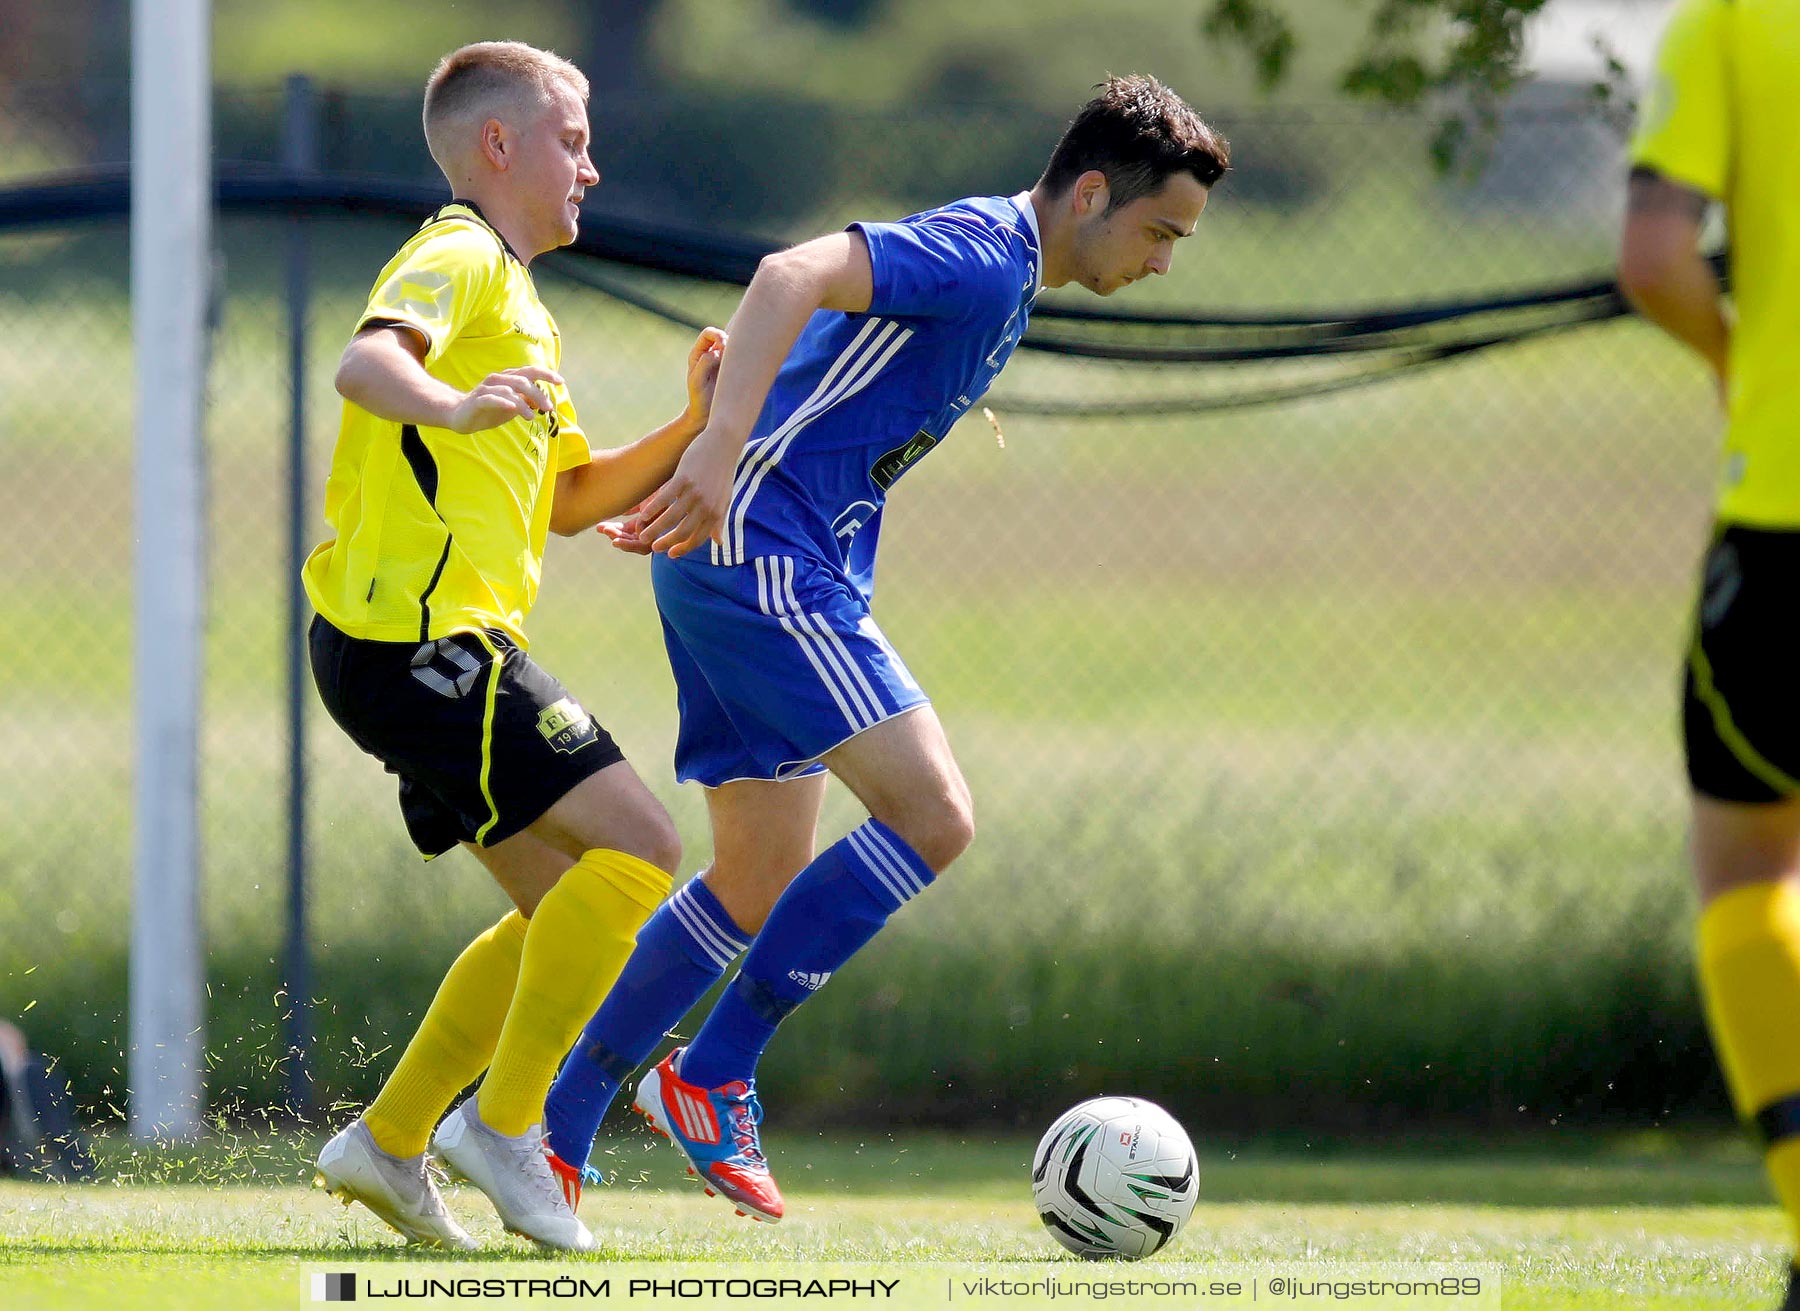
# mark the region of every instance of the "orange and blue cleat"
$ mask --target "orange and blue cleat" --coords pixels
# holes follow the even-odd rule
[[[632,1105],[657,1132],[670,1139],[689,1160],[688,1173],[698,1177],[708,1195],[720,1195],[733,1204],[738,1213],[760,1221],[779,1222],[785,1206],[761,1148],[759,1132],[762,1110],[752,1084],[738,1081],[710,1090],[683,1081],[676,1070],[683,1049],[677,1049],[643,1076]]]
[[[602,1183],[605,1177],[592,1165],[576,1166],[564,1160],[546,1146],[546,1158],[553,1174],[560,1186],[571,1211],[577,1211],[584,1183]]]

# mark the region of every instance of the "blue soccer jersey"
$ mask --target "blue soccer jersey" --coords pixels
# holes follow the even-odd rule
[[[1021,339],[1042,275],[1041,244],[1030,200],[1021,196],[969,198],[893,223],[856,223],[868,245],[873,273],[873,299],[866,314],[819,311],[812,316],[780,370],[738,464],[722,542],[711,544],[710,563],[737,566],[761,556],[806,556],[835,567],[866,597],[870,594],[882,509],[888,491],[906,470],[933,447],[988,388]]]

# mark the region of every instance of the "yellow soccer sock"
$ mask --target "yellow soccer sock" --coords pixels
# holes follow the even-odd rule
[[[517,1136],[542,1119],[545,1097],[561,1060],[620,974],[635,945],[636,933],[669,892],[672,875],[640,859],[617,850],[588,850],[541,901],[530,922],[517,982],[489,1071],[480,1088],[478,1106],[483,1123],[502,1134]]]
[[[377,1146],[395,1156],[409,1157],[424,1151],[434,1126],[458,1093],[476,1079],[491,1060],[516,983],[527,932],[527,922],[515,909],[468,945],[451,966],[404,1054],[363,1117]]]
[[[1780,1202],[1788,1216],[1793,1231],[1797,1254],[1800,1254],[1800,1137],[1790,1135],[1772,1144],[1765,1156],[1765,1166]]]
[[[1761,882],[1732,890],[1714,900],[1701,915],[1699,934],[1699,970],[1710,1026],[1731,1093],[1741,1117],[1755,1122],[1767,1145],[1766,1164],[1780,1200],[1800,1237],[1800,1027],[1794,1018],[1800,1015],[1800,890],[1785,882]]]

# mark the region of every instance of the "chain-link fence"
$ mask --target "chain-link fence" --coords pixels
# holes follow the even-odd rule
[[[1564,1115],[1723,1113],[1689,976],[1675,687],[1694,565],[1707,525],[1716,416],[1699,367],[1642,323],[1620,319],[1296,404],[1206,414],[1054,418],[997,408],[1004,444],[978,413],[895,491],[876,613],[935,701],[974,790],[980,834],[966,857],[788,1026],[767,1067],[781,1103],[848,1119],[1009,1118],[1105,1089],[1144,1092],[1189,1113],[1197,1127],[1467,1119],[1537,1125]],[[90,1107],[121,1106],[130,845],[132,419],[126,229],[109,222],[0,233],[0,590],[8,623],[0,720],[0,1014],[26,1010]],[[1605,272],[1623,199],[1621,139],[1588,109],[1518,111],[1476,179],[1437,179],[1425,161],[1426,124],[1365,110],[1220,115],[1239,162],[1162,284],[1125,293],[1120,308],[1313,310],[1472,295]],[[260,1102],[284,1096],[278,977],[285,888],[286,219],[226,217],[218,225],[222,294],[211,371],[203,812],[212,1097]],[[710,122],[704,143],[678,106],[623,122],[596,113],[603,209],[781,237],[1031,183],[1059,124],[1000,112]],[[368,1094],[457,950],[503,903],[474,861],[418,862],[378,767],[310,707],[312,934],[319,1099]],[[642,563],[590,539],[551,542],[533,649],[607,725],[678,820],[693,869],[707,857],[703,800],[670,779],[675,707]],[[564,372],[595,443],[632,439],[678,408],[687,332],[584,286],[550,257],[537,281],[565,336]],[[372,280],[408,225],[346,214],[311,219],[310,540],[335,428],[331,369]],[[1305,362],[1166,370],[1020,355],[996,395],[1105,403],[1307,377]],[[323,163],[418,172],[412,104],[326,99]],[[220,105],[221,156],[273,159],[277,94]],[[724,322],[735,289],[625,270],[633,286]],[[826,840],[855,822],[853,802],[833,794]]]

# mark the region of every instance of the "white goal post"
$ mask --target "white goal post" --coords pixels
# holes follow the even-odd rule
[[[199,747],[204,558],[202,435],[211,259],[210,0],[132,0],[131,293],[135,367],[134,812],[129,1044],[130,1130],[135,1137],[188,1138],[199,1132],[202,1107],[203,1031],[203,947],[200,934]]]

